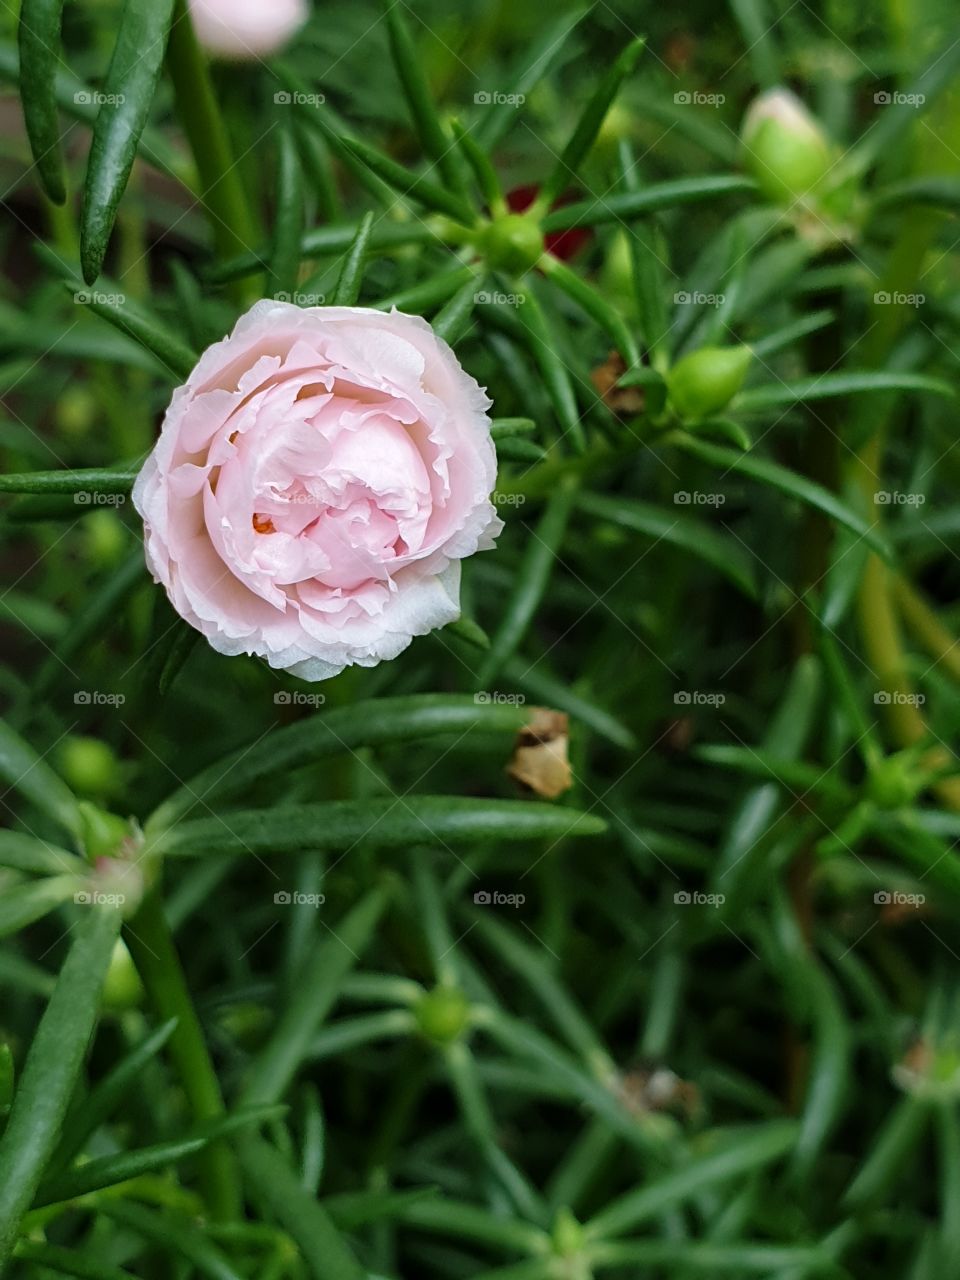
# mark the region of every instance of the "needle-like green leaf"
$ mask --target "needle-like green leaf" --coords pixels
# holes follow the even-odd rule
[[[300,263],[300,246],[304,229],[305,215],[303,181],[300,158],[292,126],[279,130],[278,142],[275,213],[269,291],[274,297],[293,294],[297,283]]]
[[[625,78],[631,74],[646,44],[646,37],[635,37],[627,45],[607,72],[600,79],[595,90],[587,102],[574,131],[537,197],[539,207],[547,209],[569,184],[577,180],[582,165]]]
[[[66,201],[66,182],[55,88],[59,57],[63,0],[22,0],[18,29],[20,61],[20,90],[26,128],[37,170],[46,193],[58,205]]]
[[[55,988],[30,1047],[5,1130],[0,1141],[0,1274],[4,1273],[15,1244],[21,1218],[29,1206],[57,1140],[98,1012],[101,988],[120,929],[120,912],[114,908],[89,907],[84,910]]]
[[[354,306],[358,302],[362,285],[364,269],[375,215],[369,210],[362,218],[355,237],[346,254],[333,298],[333,305],[342,306]]]
[[[414,842],[445,845],[506,839],[515,842],[546,840],[553,842],[567,836],[601,834],[606,824],[598,816],[544,803],[418,795],[409,797],[320,803],[260,810],[237,810],[215,818],[203,818],[183,823],[157,837],[153,850],[171,857],[247,853],[270,855],[313,849],[349,850],[361,843],[384,849],[405,847]]]
[[[100,274],[120,200],[123,194],[152,102],[163,59],[175,0],[126,0],[120,16],[112,60],[106,76],[87,169],[81,225],[81,262],[86,283],[91,286]]]
[[[79,839],[82,824],[78,802],[62,780],[36,751],[14,732],[5,721],[0,720],[0,779],[19,792],[73,836]]]
[[[384,0],[387,28],[394,60],[420,142],[427,156],[436,163],[447,186],[458,195],[465,198],[466,188],[456,148],[443,127],[427,83],[403,10],[407,7],[403,0]]]
[[[544,217],[543,226],[546,232],[567,230],[573,227],[588,227],[614,221],[629,222],[631,218],[659,210],[734,194],[749,194],[756,188],[750,179],[737,175],[711,175],[702,177],[677,179],[644,187],[636,191],[620,192],[564,205]]]

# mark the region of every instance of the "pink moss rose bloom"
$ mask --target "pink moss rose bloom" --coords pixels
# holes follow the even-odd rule
[[[491,546],[502,527],[490,499],[497,472],[486,395],[424,320],[407,314],[346,307],[305,308],[263,299],[242,316],[229,336],[206,350],[184,386],[175,391],[157,443],[136,481],[132,499],[145,524],[146,563],[178,612],[224,655],[253,654],[308,681],[330,678],[351,664],[370,666],[398,655],[412,640],[459,617],[460,560]]]
[[[251,59],[267,55],[281,48],[305,22],[309,13],[308,0],[188,0],[189,13],[199,42],[212,56],[233,59]]]

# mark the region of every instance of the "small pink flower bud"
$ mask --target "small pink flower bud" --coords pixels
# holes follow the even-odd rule
[[[254,59],[271,54],[282,47],[304,23],[309,15],[308,0],[188,0],[189,11],[198,40],[212,57],[241,60]]]

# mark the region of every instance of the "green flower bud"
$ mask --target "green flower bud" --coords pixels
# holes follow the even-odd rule
[[[583,1229],[569,1208],[564,1206],[558,1210],[554,1221],[552,1235],[554,1251],[562,1257],[567,1258],[573,1257],[581,1251],[585,1243]]]
[[[96,398],[84,384],[78,384],[66,388],[57,402],[54,413],[56,425],[64,435],[72,437],[81,437],[86,435],[96,420],[99,412]]]
[[[869,798],[881,809],[895,809],[905,807],[913,802],[926,783],[925,775],[917,769],[915,754],[902,752],[880,758],[869,769],[866,788]]]
[[[443,1045],[452,1043],[460,1038],[469,1020],[470,1006],[464,994],[457,988],[450,986],[438,986],[421,998],[415,1009],[415,1015],[422,1034],[432,1041]]]
[[[795,95],[787,89],[779,88],[764,93],[752,103],[745,116],[741,132],[746,167],[764,195],[774,202],[788,204],[813,190],[829,171],[832,161],[830,144],[819,123]]]
[[[105,797],[117,792],[120,780],[120,763],[112,748],[107,744],[95,738],[75,735],[65,738],[58,750],[58,767],[61,774],[72,790],[86,796]]]
[[[680,359],[667,375],[670,402],[678,415],[685,421],[697,421],[722,411],[742,387],[753,354],[748,346],[724,348],[704,347]]]
[[[114,511],[104,509],[95,511],[86,517],[83,527],[88,553],[93,562],[101,565],[110,566],[116,564],[128,546],[127,534],[123,523]]]
[[[137,1007],[143,1001],[144,991],[138,972],[123,940],[119,939],[115,944],[103,988],[103,1000],[106,1007],[118,1012]]]
[[[480,237],[478,246],[489,265],[495,269],[517,275],[522,274],[536,265],[544,251],[544,237],[538,221],[527,214],[510,213],[496,219],[485,227]]]
[[[89,861],[101,858],[113,859],[135,835],[130,822],[87,801],[81,801],[78,806],[81,813],[83,842]]]

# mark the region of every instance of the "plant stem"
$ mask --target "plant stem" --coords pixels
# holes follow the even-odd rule
[[[942,622],[923,596],[906,577],[899,575],[894,578],[892,585],[901,616],[908,627],[932,657],[956,680],[960,680],[960,642]]]
[[[175,91],[178,114],[192,150],[200,182],[202,200],[209,218],[218,256],[223,259],[252,251],[257,241],[253,218],[214,89],[205,55],[199,45],[184,0],[177,1],[167,52],[167,65]],[[239,280],[230,285],[238,301],[246,301],[250,281]]]
[[[127,944],[157,1016],[164,1020],[176,1017],[179,1021],[169,1041],[169,1048],[195,1120],[200,1122],[221,1116],[224,1111],[222,1093],[165,916],[159,890],[155,888],[146,897],[125,931]],[[203,1194],[212,1218],[221,1221],[239,1218],[241,1210],[240,1187],[232,1150],[224,1142],[212,1142],[198,1156]]]

